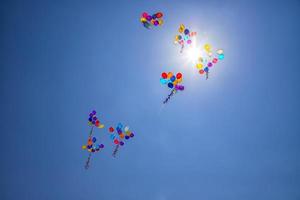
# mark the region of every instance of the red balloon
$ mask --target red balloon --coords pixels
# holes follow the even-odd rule
[[[114,141],[115,144],[119,144],[119,142],[116,138]]]
[[[114,128],[112,127],[110,127],[109,130],[109,132],[114,132]]]
[[[147,18],[148,15],[145,11],[142,15],[143,18]]]
[[[166,79],[167,77],[167,73],[163,72],[162,74],[162,78]]]
[[[159,18],[161,18],[163,15],[163,13],[159,12],[157,14],[156,12],[156,17]]]
[[[204,74],[204,70],[200,69],[202,70],[199,70],[200,75],[201,74]]]
[[[181,73],[177,73],[176,76],[177,79],[179,79],[183,76],[182,75]]]

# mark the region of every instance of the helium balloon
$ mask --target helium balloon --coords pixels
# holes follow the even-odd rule
[[[224,59],[224,54],[221,54],[224,52],[223,49],[218,49],[214,54],[214,51],[212,51],[212,46],[209,44],[205,44],[204,47],[205,53],[206,51],[206,56],[199,57],[198,61],[196,65],[196,67],[201,75],[204,74],[206,75],[206,79],[208,79],[209,70],[213,65],[218,63],[218,60],[220,60]],[[201,69],[204,67],[204,70]]]
[[[161,26],[163,23],[163,18],[162,20],[163,14],[164,13],[160,12],[150,15],[148,13],[144,12],[143,12],[141,16],[140,21],[143,25],[145,28],[150,29],[153,27]]]
[[[162,74],[165,74],[161,76],[166,78],[160,78],[160,82],[165,84],[166,82],[168,87],[168,88],[172,89],[170,94],[168,96],[164,101],[163,103],[165,104],[170,100],[171,96],[172,96],[178,91],[182,91],[184,87],[181,85],[177,85],[182,82],[182,73],[177,73],[175,77],[172,72],[165,73],[167,72],[163,72]],[[126,135],[125,138],[126,139],[127,139]]]
[[[220,54],[219,56],[219,60],[223,60],[224,58],[224,54]]]
[[[157,14],[156,12],[156,17],[158,18],[162,18],[163,17],[163,13],[162,12],[158,12]]]
[[[204,47],[205,51],[209,52],[211,49],[211,45],[209,44],[205,44]]]
[[[193,40],[194,37],[195,39],[196,33],[197,32],[190,32],[190,30],[186,28],[183,24],[181,24],[178,29],[179,35],[176,36],[175,39],[174,43],[177,44],[181,45],[180,52],[181,53],[182,53],[185,46],[186,45],[188,46],[192,44]]]
[[[91,129],[88,136],[88,140],[85,146],[84,144],[82,147],[83,150],[87,150],[89,153],[89,155],[85,165],[85,169],[88,169],[90,165],[91,155],[91,154],[99,151],[100,149],[98,148],[99,144],[96,144],[97,138],[94,136],[93,135],[94,127],[101,128],[105,127],[104,126],[97,117],[96,115],[97,113],[94,109],[89,115],[88,121],[88,125],[91,126]],[[102,144],[100,144],[100,146],[104,146],[102,148],[105,146]]]
[[[182,75],[181,73],[177,73],[176,76],[177,79],[179,79],[183,76]]]
[[[125,144],[124,139],[128,140],[130,138],[128,138],[131,133],[129,129],[129,126],[123,126],[123,124],[122,123],[118,123],[115,129],[112,127],[109,128],[109,132],[111,133],[110,137],[113,142],[113,143],[115,146],[115,148],[112,153],[113,157],[116,157],[117,151],[118,153],[119,146],[123,146]],[[116,128],[117,132],[115,133],[114,131]],[[125,132],[126,134],[126,135],[124,134]]]
[[[167,73],[163,72],[162,74],[162,78],[165,79],[168,77]]]
[[[217,52],[217,54],[223,54],[224,53],[223,49],[219,49],[215,52]]]

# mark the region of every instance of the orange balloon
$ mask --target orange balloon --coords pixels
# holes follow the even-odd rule
[[[120,134],[120,138],[122,138],[122,139],[126,136],[123,134],[124,133]]]
[[[168,78],[170,79],[173,75],[173,73],[171,72],[168,73]]]

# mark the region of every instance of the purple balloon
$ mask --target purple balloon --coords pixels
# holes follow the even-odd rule
[[[130,137],[134,137],[134,134],[132,133],[131,132]]]
[[[152,17],[152,16],[149,15],[146,17],[147,21],[151,21]]]
[[[208,67],[212,67],[213,65],[210,61],[207,65]]]
[[[101,148],[104,148],[104,145],[102,144],[101,143],[99,147]]]
[[[94,111],[93,109],[92,114],[95,115],[96,113],[95,109]]]
[[[123,140],[122,142],[121,140],[120,145],[123,146],[124,144]]]
[[[128,134],[127,136],[126,134],[125,139],[128,140],[129,138]]]

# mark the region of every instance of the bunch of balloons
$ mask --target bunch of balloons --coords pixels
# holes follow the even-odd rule
[[[97,137],[91,137],[91,135],[88,139],[87,144],[82,146],[82,149],[87,150],[89,153],[88,159],[87,159],[85,167],[87,170],[89,167],[90,160],[91,158],[91,154],[97,152],[98,152],[105,147],[104,146],[103,144],[96,144],[97,139],[95,138]]]
[[[172,89],[170,94],[168,96],[164,101],[163,103],[165,104],[170,100],[171,96],[172,96],[178,91],[182,91],[184,90],[184,86],[178,84],[182,82],[182,73],[177,73],[175,77],[172,72],[165,73],[167,72],[162,72],[160,80],[161,84],[164,84],[168,86],[168,88]]]
[[[97,141],[96,137],[92,136],[93,134],[94,127],[103,128],[104,128],[104,125],[100,123],[100,122],[96,116],[96,111],[94,110],[89,114],[88,125],[92,126],[91,127],[91,129],[89,133],[87,144],[82,146],[83,151],[84,150],[87,150],[89,153],[88,159],[87,159],[85,167],[87,169],[89,168],[90,162],[91,157],[92,153],[98,152],[105,147],[104,146],[103,144],[96,144],[96,140]]]
[[[186,45],[191,45],[193,40],[192,39],[198,34],[195,32],[190,32],[190,30],[186,28],[185,27],[182,23],[177,31],[181,34],[176,35],[175,38],[174,43],[177,44],[181,45],[181,48],[180,53],[182,53],[185,46]]]
[[[88,124],[93,127],[94,126],[98,127],[99,128],[104,128],[104,126],[105,125],[101,124],[96,115],[96,111],[94,109],[89,115]]]
[[[124,139],[127,140],[134,137],[134,133],[133,133],[130,131],[128,126],[123,126],[123,124],[119,123],[118,123],[116,127],[116,132],[115,134],[115,129],[112,127],[109,128],[109,132],[111,133],[110,138],[113,142],[116,145],[112,155],[115,157],[118,150],[119,146],[123,146],[125,144]]]
[[[104,145],[102,144],[96,144],[97,139],[95,138],[97,137],[89,137],[87,143],[87,144],[82,146],[82,149],[87,149],[89,152],[94,153],[100,151],[100,149],[104,148]]]
[[[216,64],[219,60],[223,60],[224,58],[224,52],[222,49],[218,49],[215,53],[213,52],[210,44],[205,44],[204,46],[204,50],[206,54],[205,56],[201,57],[198,58],[198,63],[197,61],[196,67],[201,75],[204,74],[206,75],[206,79],[208,79],[208,75],[211,67]]]
[[[140,20],[144,27],[148,29],[149,29],[153,26],[161,26],[163,23],[162,16],[163,18],[163,14],[162,12],[158,12],[155,14],[151,15],[147,14],[149,13],[143,12],[141,17]]]

